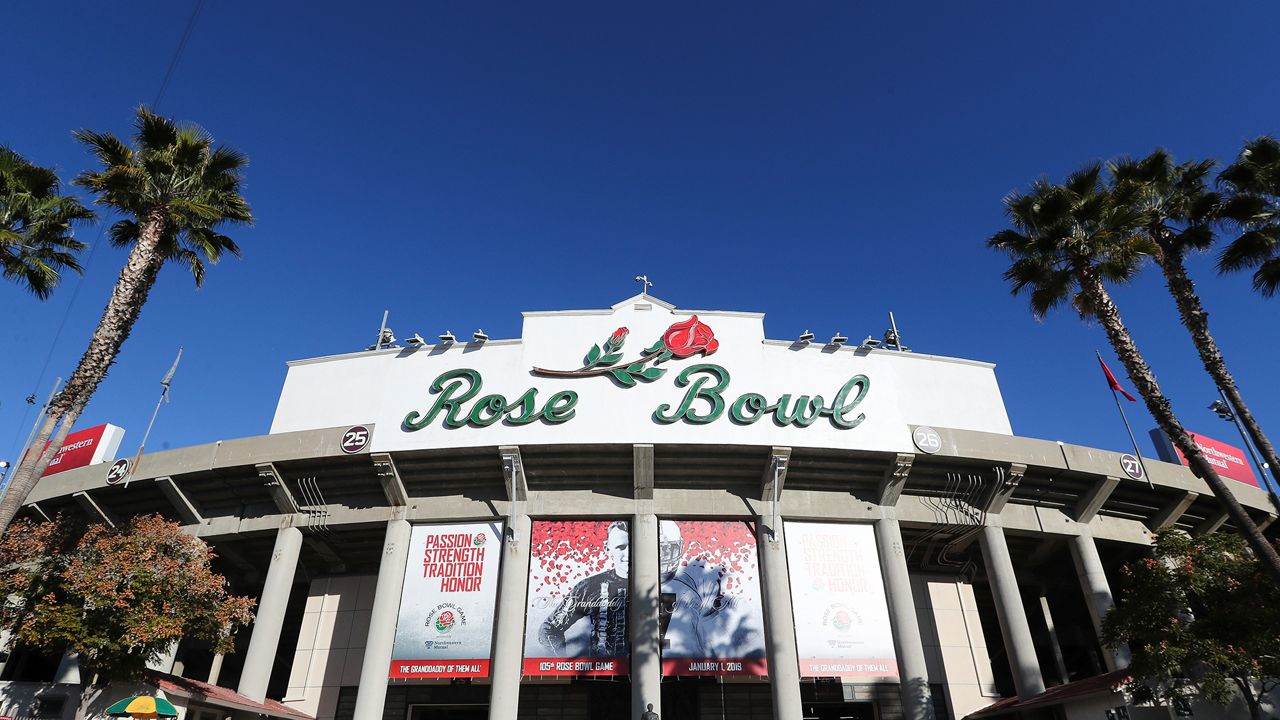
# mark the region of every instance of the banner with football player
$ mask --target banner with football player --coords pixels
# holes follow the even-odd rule
[[[625,520],[590,520],[586,521],[534,521],[532,530],[523,669],[526,676],[604,677],[629,675],[628,597],[630,550],[629,526]]]
[[[784,524],[786,548],[801,675],[805,677],[835,677],[866,682],[898,682],[898,672],[892,632],[873,527],[869,525],[798,522],[789,521]]]
[[[663,674],[667,676],[696,676],[767,675],[759,569],[754,524],[742,521],[662,520],[659,524],[659,558],[661,579],[659,623]]]
[[[491,649],[503,525],[497,522],[421,525],[413,526],[389,673],[390,678],[440,678],[489,677],[491,662]]]

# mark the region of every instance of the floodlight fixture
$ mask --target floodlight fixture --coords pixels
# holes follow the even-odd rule
[[[473,341],[477,343],[483,343],[489,340],[489,336],[481,329],[477,329],[473,334]]]
[[[405,343],[412,348],[417,348],[425,345],[425,340],[417,333],[415,333],[405,340]]]
[[[1216,400],[1208,406],[1208,409],[1215,413],[1220,419],[1228,421],[1234,420],[1234,414],[1229,406],[1221,400]]]
[[[839,331],[837,331],[831,338],[829,342],[830,345],[838,347],[844,344],[848,341],[847,337],[842,335]]]
[[[798,338],[798,342],[807,344],[814,340],[815,334],[811,331],[806,329],[805,331],[800,334]]]
[[[447,330],[438,336],[441,343],[448,344],[454,344],[457,340],[456,336],[449,330]]]

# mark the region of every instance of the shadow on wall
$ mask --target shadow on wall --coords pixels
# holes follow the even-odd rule
[[[37,682],[11,682],[0,682],[0,715],[18,720],[74,720],[81,698],[81,687],[76,684],[57,684]],[[117,683],[96,690],[85,719],[106,718],[105,711],[111,704],[123,698],[139,694],[156,692],[154,687],[141,684]],[[179,699],[172,699],[179,714],[177,720],[185,720],[186,709]]]
[[[903,701],[913,701],[916,707],[926,708],[927,718],[933,719],[935,707],[930,686],[927,679],[921,678],[912,678],[906,682],[902,688]]]

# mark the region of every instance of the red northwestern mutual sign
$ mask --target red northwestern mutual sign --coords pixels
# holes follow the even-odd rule
[[[53,457],[44,473],[45,476],[114,459],[115,454],[123,435],[123,429],[109,424],[103,424],[74,432],[68,435],[58,453]]]
[[[1258,481],[1246,452],[1240,448],[1194,432],[1187,431],[1191,438],[1208,461],[1220,476],[1259,487]],[[1154,429],[1151,434],[1163,459],[1169,462],[1177,462],[1185,466],[1187,462],[1182,453],[1168,441],[1164,434]]]

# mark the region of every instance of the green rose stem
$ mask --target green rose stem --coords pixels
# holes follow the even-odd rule
[[[532,370],[534,374],[552,377],[558,377],[575,378],[599,376],[609,374],[618,369],[622,369],[636,363],[648,363],[662,354],[663,350],[659,349],[644,354],[638,360],[620,363],[612,366],[574,370],[554,370],[535,367]]]

